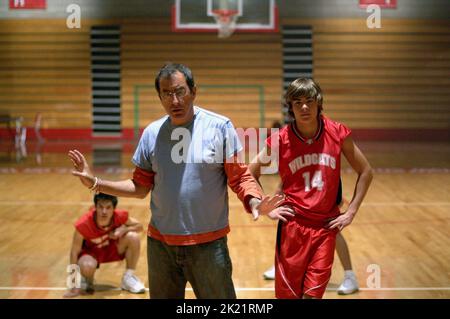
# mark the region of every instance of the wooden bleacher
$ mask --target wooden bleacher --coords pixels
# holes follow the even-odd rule
[[[242,88],[251,85],[264,88],[265,126],[270,126],[273,121],[281,119],[280,109],[282,92],[282,46],[280,34],[252,34],[238,33],[227,39],[218,39],[216,33],[172,33],[169,19],[119,19],[115,20],[83,19],[82,29],[67,29],[64,20],[0,20],[0,112],[23,117],[25,126],[31,126],[37,113],[43,113],[42,129],[76,128],[90,130],[91,124],[90,25],[120,24],[122,28],[121,42],[122,72],[122,125],[124,129],[134,129],[135,85],[147,85],[151,88],[142,91],[139,97],[140,128],[164,114],[153,87],[154,78],[159,68],[167,61],[183,62],[192,68],[199,88],[197,104],[230,117],[236,127],[259,127],[260,96],[256,90]],[[324,111],[333,118],[349,125],[354,129],[426,129],[448,130],[450,114],[450,77],[450,49],[449,22],[437,20],[396,20],[382,19],[382,29],[367,29],[364,19],[284,19],[281,24],[309,24],[313,26],[314,77],[321,85],[325,93]],[[209,90],[201,86],[228,85],[236,88]]]

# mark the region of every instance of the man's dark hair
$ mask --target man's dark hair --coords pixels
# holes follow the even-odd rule
[[[191,69],[186,66],[182,64],[176,63],[167,63],[160,69],[158,74],[155,79],[155,87],[159,95],[160,93],[160,79],[163,78],[167,78],[174,74],[174,73],[179,72],[183,74],[186,80],[186,82],[191,92],[195,86],[195,83],[193,75]]]
[[[112,202],[114,208],[116,208],[118,202],[118,198],[115,196],[107,194],[101,193],[97,193],[99,194],[94,195],[94,204],[97,205],[98,201],[101,200],[108,200]]]
[[[290,83],[287,89],[284,98],[286,104],[288,108],[288,112],[291,117],[295,119],[294,114],[292,110],[292,104],[291,104],[294,99],[300,99],[301,97],[312,98],[317,101],[319,110],[318,109],[318,114],[322,113],[323,107],[323,96],[322,91],[319,85],[313,80],[309,78],[299,78]]]

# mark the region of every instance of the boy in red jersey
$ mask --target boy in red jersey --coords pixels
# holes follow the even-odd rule
[[[312,79],[300,78],[290,84],[285,95],[285,100],[288,105],[290,114],[296,121],[279,130],[279,134],[273,134],[265,141],[270,151],[278,153],[273,158],[278,158],[278,166],[282,184],[282,191],[285,196],[284,204],[268,214],[270,218],[280,220],[278,227],[275,264],[275,292],[277,298],[322,298],[331,275],[337,233],[350,224],[359,208],[372,180],[373,174],[370,165],[351,137],[351,130],[344,125],[331,120],[321,114],[323,98],[321,89]],[[358,175],[353,197],[346,211],[341,214],[337,203],[340,181],[340,165],[341,151]],[[266,162],[264,149],[248,168],[257,180],[260,176],[262,163]]]
[[[80,217],[75,224],[75,228],[70,256],[70,263],[78,265],[80,269],[82,278],[81,287],[75,287],[68,291],[64,296],[67,297],[74,297],[81,294],[81,288],[88,293],[93,293],[93,283],[95,271],[101,263],[113,262],[126,259],[126,270],[123,276],[121,285],[122,289],[127,290],[133,293],[141,293],[145,292],[145,288],[141,281],[134,275],[140,252],[140,236],[137,234],[143,230],[143,226],[135,219],[129,216],[127,211],[115,209],[118,201],[117,197],[101,193],[94,195],[94,201],[95,207]]]

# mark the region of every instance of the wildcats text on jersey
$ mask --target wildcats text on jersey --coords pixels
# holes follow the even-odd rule
[[[288,164],[292,174],[305,167],[313,165],[321,165],[330,167],[334,170],[336,167],[336,158],[328,154],[324,153],[314,153],[310,154],[306,154],[298,157],[293,160]]]

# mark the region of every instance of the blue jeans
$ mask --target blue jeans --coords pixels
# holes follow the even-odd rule
[[[227,236],[207,243],[195,245],[183,246],[171,246],[152,238],[148,237],[147,251],[149,282],[150,298],[155,299],[184,299],[186,283],[190,283],[197,299],[235,299],[236,296],[232,279],[232,266],[227,245]]]

